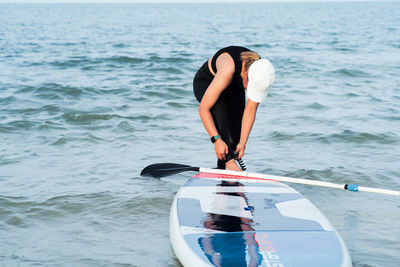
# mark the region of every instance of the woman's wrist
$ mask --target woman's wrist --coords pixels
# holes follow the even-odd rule
[[[217,134],[217,135],[210,137],[211,142],[214,143],[220,139],[221,139],[221,136]]]

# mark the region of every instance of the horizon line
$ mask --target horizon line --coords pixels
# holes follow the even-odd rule
[[[399,0],[252,0],[248,1],[244,0],[198,0],[200,1],[192,0],[168,0],[164,1],[160,0],[118,0],[116,1],[110,0],[49,0],[4,0],[6,1],[0,0],[0,4],[58,4],[62,3],[81,4],[128,4],[139,3],[143,4],[150,3],[164,4],[175,3],[182,3],[180,4],[189,3],[287,3],[310,2],[314,2],[318,3],[325,2],[325,3],[329,2],[333,3],[338,2],[399,2]]]

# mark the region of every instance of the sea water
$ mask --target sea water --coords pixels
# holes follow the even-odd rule
[[[132,4],[0,4],[0,266],[179,266],[170,246],[168,224],[169,209],[176,191],[191,174],[184,173],[160,179],[140,177],[139,173],[147,165],[160,162],[172,162],[204,167],[216,167],[215,151],[201,123],[192,89],[192,79],[198,68],[220,48],[231,45],[246,46],[271,61],[276,69],[276,80],[266,101],[260,105],[244,158],[248,171],[340,183],[354,183],[365,186],[400,190],[400,2],[365,2],[361,3],[306,3]],[[355,266],[371,267],[400,266],[400,198],[369,193],[353,193],[342,190],[293,185],[328,217],[345,241]]]

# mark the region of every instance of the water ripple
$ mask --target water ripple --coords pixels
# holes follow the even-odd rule
[[[356,78],[363,77],[371,77],[371,74],[361,70],[357,69],[352,69],[342,68],[344,69],[339,69],[331,72],[328,74],[333,74],[346,77],[352,77]]]
[[[50,100],[61,99],[78,99],[84,95],[95,95],[99,93],[96,88],[88,87],[76,87],[68,86],[56,83],[47,83],[37,86],[25,86],[15,92],[15,94],[19,95],[23,95],[30,94],[39,99],[46,99]]]
[[[356,132],[349,130],[345,130],[339,133],[327,134],[302,132],[304,133],[294,133],[278,131],[271,132],[269,135],[269,139],[279,141],[288,141],[292,140],[312,142],[329,144],[332,143],[339,143],[368,144],[379,144],[392,145],[400,142],[400,138],[398,135],[389,132],[385,133],[379,133],[375,134],[363,132]]]

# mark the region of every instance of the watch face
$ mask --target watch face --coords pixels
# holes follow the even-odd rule
[[[221,136],[217,135],[212,137],[211,138],[212,143],[215,143],[220,137]]]

